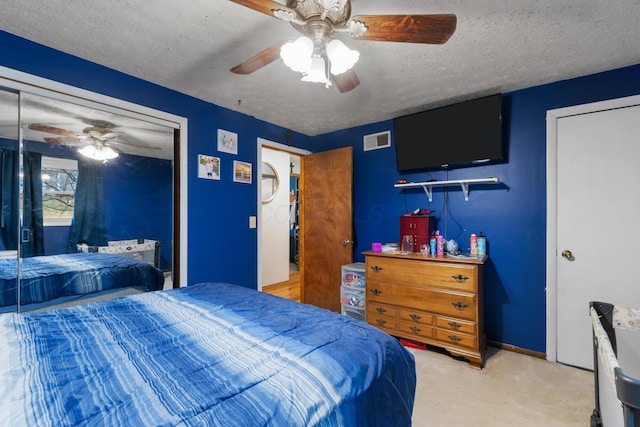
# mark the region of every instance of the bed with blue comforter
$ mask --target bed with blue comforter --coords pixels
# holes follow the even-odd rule
[[[0,425],[23,426],[179,426],[410,426],[416,380],[413,356],[394,338],[362,321],[239,286],[219,283],[203,283],[179,289],[133,295],[40,313],[0,314]]]
[[[162,289],[164,282],[163,272],[148,263],[114,254],[98,253],[74,253],[68,254],[22,258],[20,262],[20,302],[22,306],[54,300],[65,297],[79,296],[129,287],[138,287],[148,291]],[[18,300],[16,266],[18,259],[0,259],[0,307],[15,306]]]

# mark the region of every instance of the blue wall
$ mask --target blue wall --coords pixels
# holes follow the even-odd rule
[[[164,270],[172,268],[172,219],[173,179],[172,162],[167,160],[121,155],[116,161],[106,163],[104,171],[105,213],[107,236],[107,240],[121,240],[143,238],[159,241],[161,245],[160,268]]]
[[[539,352],[545,352],[546,316],[546,236],[546,110],[621,97],[640,94],[640,65],[503,94],[503,118],[508,149],[508,163],[453,169],[446,173],[442,171],[423,173],[401,174],[397,172],[394,147],[366,152],[362,148],[364,135],[391,130],[393,143],[393,120],[317,136],[310,147],[312,151],[351,145],[354,150],[354,220],[357,242],[353,260],[362,261],[361,251],[370,250],[372,242],[397,242],[399,238],[399,216],[417,208],[435,210],[439,229],[458,242],[463,250],[468,250],[470,234],[482,232],[487,235],[489,260],[485,267],[485,326],[488,339]],[[447,192],[435,188],[431,204],[422,189],[400,190],[393,187],[398,177],[411,181],[483,178],[497,176],[504,183],[499,185],[471,186],[469,199],[466,203],[459,187],[449,187]],[[445,194],[448,194],[448,222],[445,215]]]
[[[362,152],[363,135],[394,129],[392,120],[344,130],[311,138],[293,132],[289,141],[285,129],[202,101],[30,42],[0,31],[0,65],[19,70],[185,117],[189,120],[188,222],[189,232],[188,263],[189,283],[211,280],[228,281],[255,288],[257,275],[256,230],[248,228],[248,217],[257,211],[257,189],[255,178],[251,185],[232,183],[232,160],[242,160],[255,165],[257,153],[256,141],[258,137],[315,151],[354,146],[354,220],[357,244],[354,250],[354,260],[362,260],[361,252],[368,249],[373,241],[390,242],[398,240],[399,216],[418,207],[435,210],[439,229],[445,230],[444,204],[445,190],[435,190],[433,202],[429,203],[423,190],[398,190],[392,186],[399,177],[411,180],[472,178],[498,176],[504,185],[472,186],[469,201],[465,202],[461,190],[451,187],[448,191],[447,237],[457,239],[464,249],[470,234],[482,231],[487,235],[490,259],[486,267],[485,284],[485,312],[487,337],[492,340],[539,352],[545,352],[545,247],[546,219],[545,118],[547,110],[572,105],[631,95],[640,94],[640,65],[504,94],[504,119],[508,148],[508,162],[498,165],[453,169],[448,172],[401,174],[396,171],[394,148]],[[197,179],[197,154],[214,155],[222,159],[221,181]],[[239,133],[239,152],[237,156],[217,152],[215,146],[217,128]]]

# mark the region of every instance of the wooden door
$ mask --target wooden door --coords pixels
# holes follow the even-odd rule
[[[317,153],[302,157],[302,177],[300,183],[301,206],[300,219],[301,298],[303,303],[311,304],[337,312],[341,311],[340,300],[341,266],[352,262],[352,239],[352,147]]]
[[[588,310],[589,302],[595,300],[640,308],[637,274],[637,246],[640,241],[640,228],[638,224],[638,212],[640,208],[640,195],[634,185],[640,181],[640,168],[638,164],[640,157],[640,105],[605,110],[559,118],[557,122],[557,230],[556,234],[557,296],[557,360],[563,363],[593,370],[592,328]]]

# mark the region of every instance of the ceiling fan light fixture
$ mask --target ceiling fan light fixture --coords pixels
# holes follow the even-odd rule
[[[79,149],[78,148],[78,152],[84,156],[92,159],[101,161],[110,160],[118,157],[118,153],[109,147],[100,145],[100,146],[88,145]]]
[[[308,72],[312,65],[312,56],[314,48],[313,40],[305,36],[301,36],[293,42],[288,42],[283,45],[280,50],[280,55],[286,65],[294,71],[304,73]]]
[[[327,76],[325,59],[320,56],[313,56],[311,60],[312,64],[310,68],[307,73],[302,76],[302,81],[309,82],[323,83],[326,84],[329,80]]]
[[[343,43],[340,40],[334,39],[327,43],[326,47],[326,51],[331,67],[331,73],[334,75],[342,74],[352,68],[359,59],[359,52],[355,50],[350,49]]]

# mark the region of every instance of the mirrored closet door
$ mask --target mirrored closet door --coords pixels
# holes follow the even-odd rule
[[[82,101],[75,102],[23,91],[1,90],[0,95],[0,145],[2,157],[2,214],[0,248],[0,274],[4,274],[0,296],[0,311],[26,311],[46,309],[92,300],[139,292],[139,287],[119,288],[112,283],[118,280],[107,275],[96,280],[72,281],[72,271],[83,268],[85,260],[69,254],[106,252],[145,261],[163,271],[161,288],[170,288],[174,266],[174,142],[176,129],[157,122]],[[53,282],[54,275],[62,277],[60,281]]]

